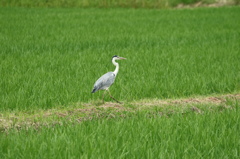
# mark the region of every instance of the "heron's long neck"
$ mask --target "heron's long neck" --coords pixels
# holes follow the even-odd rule
[[[112,62],[116,67],[114,71],[115,76],[116,76],[119,70],[119,65],[116,61],[115,63],[115,60],[112,60]]]

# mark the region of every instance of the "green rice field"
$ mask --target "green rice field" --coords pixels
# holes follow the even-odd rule
[[[240,91],[240,44],[240,21],[238,17],[240,13],[239,7],[224,8],[207,8],[179,10],[115,9],[47,9],[37,8],[33,9],[17,8],[1,8],[0,13],[0,57],[1,69],[0,92],[1,110],[11,110],[15,109],[22,110],[37,109],[41,108],[46,109],[59,106],[65,106],[79,102],[89,102],[101,98],[102,92],[91,94],[94,82],[102,75],[107,72],[115,69],[111,62],[111,56],[118,55],[128,59],[120,62],[120,70],[115,83],[110,89],[114,97],[122,101],[130,101],[148,98],[156,98],[160,99],[186,97],[197,95],[224,94]]]
[[[31,128],[18,131],[14,130],[10,131],[6,134],[0,134],[1,145],[0,154],[1,158],[81,158],[200,158],[229,158],[236,159],[240,157],[240,140],[239,135],[240,129],[239,125],[240,119],[239,105],[233,105],[232,109],[225,109],[221,111],[213,111],[205,110],[203,114],[198,114],[189,112],[184,114],[179,113],[175,113],[169,116],[150,116],[145,112],[139,112],[126,118],[116,118],[94,119],[86,121],[76,125],[72,125],[65,122],[61,125],[57,125],[53,127],[38,129]]]
[[[30,158],[95,158],[190,158],[232,158],[240,158],[240,114],[239,110],[240,88],[240,6],[233,7],[180,9],[162,9],[100,8],[35,8],[13,7],[0,7],[0,124],[0,158],[7,159],[19,158],[23,159]],[[125,104],[116,104],[106,95],[105,104],[101,104],[102,91],[91,94],[94,82],[102,75],[115,69],[111,61],[112,55],[118,55],[128,59],[119,61],[120,68],[117,78],[110,89],[113,96]]]

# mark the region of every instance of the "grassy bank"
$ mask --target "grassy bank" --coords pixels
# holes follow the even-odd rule
[[[185,4],[185,5],[198,3],[205,4],[212,4],[231,5],[240,4],[240,0],[227,0],[223,1],[219,0],[149,0],[98,0],[60,0],[62,1],[56,0],[37,0],[33,1],[29,0],[3,0],[0,2],[0,6],[8,6],[33,7],[90,7],[111,8],[115,7],[134,8],[166,8],[175,7],[180,4]]]
[[[105,118],[93,118],[90,120],[84,121],[78,124],[72,124],[63,121],[61,125],[57,125],[38,129],[32,127],[18,131],[16,130],[11,130],[6,133],[0,133],[0,157],[3,158],[240,158],[239,124],[240,120],[239,103],[232,104],[227,107],[209,107],[209,105],[202,105],[203,109],[201,113],[193,111],[184,112],[178,111],[169,114],[161,114],[157,108],[153,111],[147,111],[131,112],[125,113],[125,117]]]
[[[37,0],[33,1],[27,0],[3,0],[0,2],[0,6],[4,6],[31,7],[78,7],[85,8],[89,7],[106,8],[122,7],[125,8],[168,8],[175,7],[180,4],[186,5],[199,3],[198,4],[198,6],[201,2],[201,4],[205,4],[207,5],[211,4],[230,5],[236,5],[240,4],[240,0],[224,0],[226,1],[218,0],[60,0],[62,1],[56,0]]]

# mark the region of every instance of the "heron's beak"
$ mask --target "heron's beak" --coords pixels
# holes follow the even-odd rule
[[[125,59],[127,58],[121,57],[119,57],[120,60]]]

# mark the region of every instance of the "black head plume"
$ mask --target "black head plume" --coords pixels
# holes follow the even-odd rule
[[[111,58],[117,57],[119,56],[115,55]]]

